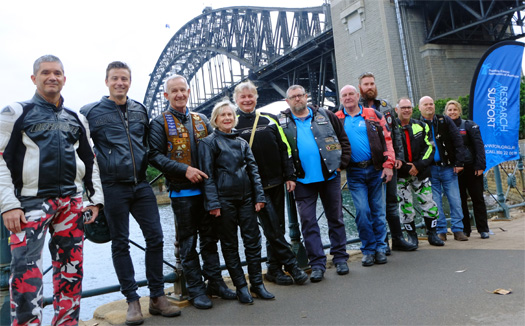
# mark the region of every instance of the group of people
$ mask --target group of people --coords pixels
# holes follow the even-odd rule
[[[321,199],[328,225],[330,249],[337,275],[349,274],[345,227],[342,211],[341,178],[344,169],[355,208],[364,266],[386,263],[390,253],[386,225],[387,220],[392,238],[392,250],[412,251],[418,248],[412,193],[414,189],[426,223],[429,244],[442,246],[446,240],[447,224],[442,208],[441,193],[445,192],[450,202],[452,231],[456,240],[468,240],[471,230],[466,203],[468,190],[473,202],[477,228],[483,238],[489,238],[481,183],[485,167],[483,145],[476,123],[460,119],[461,107],[455,100],[447,103],[446,116],[436,115],[433,100],[427,96],[420,99],[421,120],[413,120],[411,99],[401,97],[394,111],[385,100],[378,100],[374,74],[366,73],[359,78],[359,92],[354,86],[346,85],[340,91],[342,108],[337,112],[308,106],[306,90],[300,85],[291,85],[285,95],[289,108],[276,115],[256,111],[258,92],[252,81],[241,82],[234,90],[233,103],[227,98],[216,104],[209,119],[203,114],[191,112],[187,105],[191,89],[182,75],[169,76],[164,83],[164,96],[168,102],[167,110],[150,121],[145,106],[127,97],[131,82],[131,69],[124,62],[111,62],[106,69],[105,82],[110,94],[82,107],[79,114],[65,107],[61,92],[66,80],[61,60],[53,55],[44,55],[35,61],[31,78],[37,88],[32,100],[11,104],[0,111],[0,209],[5,226],[11,233],[9,241],[12,255],[10,283],[12,325],[42,324],[42,251],[47,230],[52,235],[49,245],[53,262],[54,312],[53,325],[78,325],[81,292],[84,224],[93,223],[103,208],[110,232],[113,265],[127,303],[126,325],[138,325],[144,322],[129,245],[129,214],[139,223],[146,244],[145,257],[146,276],[150,293],[149,313],[169,317],[179,316],[182,312],[165,297],[163,279],[163,232],[155,196],[145,176],[149,163],[165,175],[174,218],[177,240],[190,303],[198,309],[212,309],[211,295],[252,305],[255,297],[271,301],[275,296],[264,287],[261,263],[261,237],[258,220],[265,236],[268,258],[266,280],[281,285],[301,284],[322,281],[327,264],[316,213],[317,198]],[[301,269],[285,237],[285,191],[295,198],[306,250],[312,271],[310,277]],[[229,289],[221,274],[218,250],[218,240],[234,289]],[[247,264],[249,286],[241,265],[238,242],[239,228]],[[408,235],[408,241],[403,236],[401,221]]]

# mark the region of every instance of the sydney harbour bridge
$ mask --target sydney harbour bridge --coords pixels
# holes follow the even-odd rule
[[[152,118],[165,110],[167,103],[163,95],[165,79],[174,74],[184,75],[189,82],[191,91],[188,106],[194,110],[209,115],[214,103],[226,96],[231,97],[234,87],[240,82],[248,78],[257,84],[259,94],[258,107],[283,99],[287,88],[293,84],[300,84],[307,90],[312,105],[337,107],[339,103],[337,92],[338,88],[332,20],[329,3],[321,6],[306,8],[232,7],[216,9],[208,7],[203,10],[202,14],[192,19],[176,32],[162,52],[151,74],[144,102]],[[407,10],[418,11],[425,21],[424,42],[439,44],[494,44],[503,40],[516,39],[524,36],[522,11],[525,7],[524,1],[481,0],[429,1],[407,0],[394,0]]]

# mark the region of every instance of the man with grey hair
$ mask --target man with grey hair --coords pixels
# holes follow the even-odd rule
[[[49,247],[53,266],[54,312],[53,325],[78,325],[83,273],[83,250],[84,224],[93,223],[104,202],[97,162],[89,142],[89,126],[76,113],[66,108],[61,92],[66,80],[62,62],[54,55],[44,55],[35,61],[31,78],[36,87],[36,93],[30,101],[14,103],[0,110],[0,210],[4,224],[10,232],[9,243],[11,247],[10,303],[12,325],[38,325],[42,324],[43,288],[42,251],[45,244],[46,232],[50,232]],[[83,208],[83,187],[90,203]],[[83,211],[92,211],[92,217],[83,217]]]
[[[394,163],[394,151],[392,147],[392,142],[385,118],[381,113],[374,109],[364,107],[358,104],[359,95],[356,88],[351,85],[345,85],[340,91],[340,98],[343,108],[335,114],[343,122],[345,131],[349,137],[352,148],[351,159],[346,171],[348,189],[352,196],[356,213],[356,223],[361,241],[361,250],[363,254],[362,266],[371,266],[375,264],[383,264],[387,262],[386,253],[387,244],[385,240],[386,236],[385,201],[382,183],[389,182],[393,175]]]
[[[297,179],[294,193],[301,222],[301,226],[310,265],[312,269],[310,280],[314,282],[319,282],[323,279],[326,268],[326,260],[316,214],[317,197],[321,198],[328,224],[331,247],[330,251],[338,274],[344,275],[349,273],[347,262],[349,256],[346,250],[346,236],[342,210],[341,186],[340,171],[346,167],[350,158],[350,143],[342,125],[333,112],[322,108],[316,109],[307,106],[307,95],[304,88],[299,85],[292,85],[287,91],[287,102],[290,108],[280,113],[278,118],[292,151],[292,156],[296,171]]]
[[[187,81],[182,75],[174,75],[165,80],[164,95],[169,102],[169,108],[150,122],[149,143],[150,147],[149,156],[150,163],[164,174],[167,180],[171,204],[175,217],[176,236],[180,247],[180,255],[190,301],[197,309],[208,309],[212,307],[212,302],[206,294],[217,295],[225,299],[236,299],[236,294],[227,287],[221,275],[220,265],[217,247],[217,237],[212,227],[212,216],[205,211],[202,190],[202,181],[209,177],[198,168],[198,143],[213,131],[208,119],[203,114],[191,112],[187,107],[190,91]],[[196,248],[198,235],[200,239],[200,251],[203,261],[202,270]],[[202,276],[208,280],[207,290]]]

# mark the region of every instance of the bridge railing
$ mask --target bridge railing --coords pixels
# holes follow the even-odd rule
[[[496,214],[495,219],[510,219],[510,209],[517,208],[525,206],[525,177],[523,160],[525,156],[521,156],[519,160],[505,162],[487,172],[484,178],[485,190],[491,200],[486,199],[488,207],[492,207],[487,212]],[[2,293],[0,304],[0,324],[10,324],[10,315],[8,287],[8,282],[11,256],[8,245],[9,233],[0,218],[0,289]],[[287,205],[289,225],[289,235],[293,250],[296,254],[300,267],[305,268],[309,265],[302,239],[294,201],[291,195],[287,195]],[[179,259],[174,265],[166,261],[163,262],[175,271],[164,276],[164,281],[168,283],[174,282],[174,292],[171,297],[180,300],[188,298]],[[114,285],[84,290],[81,296],[85,298],[120,291],[120,285]],[[346,223],[354,217],[352,204],[343,205],[344,212],[351,218],[346,220]],[[354,236],[348,239],[347,244],[355,244],[360,242],[359,238]],[[138,286],[147,286],[147,280],[137,280]],[[52,297],[46,297],[43,305],[52,304]],[[131,243],[142,250],[146,250],[132,240]],[[349,191],[344,190],[343,197],[350,196]],[[417,223],[418,228],[424,228],[424,223]],[[325,249],[330,247],[329,243],[322,245]],[[323,217],[324,211],[318,217],[318,221]],[[449,213],[445,203],[445,214]],[[50,266],[43,274],[51,270]],[[347,183],[343,183],[342,188],[344,189]],[[266,262],[266,256],[261,260]],[[223,264],[222,269],[227,269]]]

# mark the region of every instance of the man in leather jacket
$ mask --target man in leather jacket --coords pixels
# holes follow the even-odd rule
[[[429,139],[430,127],[422,121],[412,119],[413,108],[410,99],[403,97],[398,102],[396,109],[399,119],[399,128],[401,132],[405,155],[403,166],[398,170],[398,192],[400,200],[400,214],[411,243],[418,245],[418,238],[414,221],[415,213],[413,195],[413,191],[419,205],[427,228],[428,241],[432,245],[443,247],[444,243],[437,235],[434,221],[437,219],[438,211],[437,205],[432,197],[430,174],[435,150]]]
[[[326,257],[322,244],[316,213],[317,197],[321,198],[328,224],[331,246],[330,252],[339,275],[344,275],[349,273],[347,262],[349,256],[346,250],[346,236],[342,210],[340,171],[346,167],[350,158],[350,146],[348,138],[341,123],[330,110],[311,108],[307,106],[307,95],[304,88],[298,85],[291,85],[287,91],[287,102],[290,108],[280,113],[278,117],[291,149],[297,177],[296,187],[294,193],[298,211],[301,221],[301,230],[305,241],[305,245],[312,271],[310,279],[313,283],[322,281],[326,267]]]
[[[340,97],[343,109],[337,112],[336,116],[342,120],[352,148],[351,159],[346,171],[348,188],[352,196],[356,213],[356,223],[361,241],[361,250],[363,254],[362,265],[369,266],[387,263],[386,252],[386,234],[385,203],[383,191],[383,182],[389,182],[392,176],[394,167],[394,152],[391,139],[384,116],[376,110],[358,105],[358,92],[354,86],[346,85],[340,91]]]
[[[399,169],[404,159],[404,151],[398,128],[398,124],[395,118],[394,111],[388,102],[383,99],[377,99],[378,90],[375,81],[375,76],[369,72],[365,72],[359,78],[359,89],[361,96],[359,100],[359,104],[364,107],[375,109],[383,114],[387,123],[388,128],[391,133],[392,143],[395,154],[395,167],[394,165],[392,180],[386,183],[386,219],[388,223],[392,240],[392,250],[408,251],[415,250],[417,247],[405,241],[402,231],[398,209],[397,192],[397,169]],[[390,249],[387,241],[387,249],[386,254],[390,255]]]
[[[135,272],[129,250],[129,217],[131,213],[141,228],[146,244],[145,265],[150,295],[149,313],[160,314],[167,317],[177,316],[181,313],[178,307],[169,303],[164,293],[163,270],[163,235],[156,198],[151,187],[146,179],[146,172],[148,164],[147,148],[148,116],[145,107],[140,103],[128,98],[127,94],[131,83],[131,69],[123,62],[116,61],[108,64],[105,81],[111,95],[102,97],[100,101],[86,105],[80,111],[90,123],[91,136],[100,165],[102,182],[105,196],[105,212],[112,241],[111,247],[113,264],[121,287],[121,292],[126,298],[128,305],[126,325],[138,325],[144,321],[137,292],[138,287],[134,277]]]
[[[165,81],[164,96],[169,102],[169,108],[151,121],[149,139],[149,160],[152,165],[164,173],[167,180],[172,209],[174,213],[177,239],[180,249],[180,256],[188,290],[190,302],[198,309],[207,309],[212,307],[212,302],[205,293],[216,295],[229,300],[236,299],[236,294],[227,287],[221,275],[220,264],[217,248],[217,237],[212,227],[212,216],[205,211],[202,190],[202,182],[208,176],[198,168],[198,143],[212,132],[212,128],[208,120],[203,114],[191,112],[186,106],[190,95],[190,90],[186,79],[180,75],[172,75]],[[197,242],[199,236],[200,249],[203,265],[201,270],[199,257],[196,250]],[[208,288],[204,282],[203,277],[208,280]]]
[[[12,104],[0,110],[0,209],[5,227],[11,232],[9,239],[12,257],[9,284],[12,325],[38,325],[42,324],[43,290],[42,250],[46,242],[46,232],[50,232],[49,246],[53,267],[53,302],[55,314],[52,325],[78,325],[83,273],[83,252],[84,224],[93,222],[104,202],[96,158],[89,143],[89,126],[75,112],[66,108],[61,92],[66,80],[63,65],[59,58],[52,55],[44,55],[35,61],[31,78],[37,89],[31,100]],[[92,210],[92,218],[83,222],[82,211]],[[83,208],[83,186],[90,204]]]
[[[447,222],[446,217],[443,211],[442,199],[443,191],[446,195],[450,206],[451,228],[454,235],[454,239],[460,241],[469,241],[463,232],[463,216],[460,193],[458,183],[458,174],[463,170],[465,149],[462,138],[457,127],[452,120],[447,116],[439,115],[435,113],[435,109],[434,100],[429,96],[423,96],[419,101],[419,109],[421,112],[421,121],[427,123],[430,128],[431,141],[436,148],[433,165],[431,167],[431,178],[433,197],[437,204],[439,211],[439,216],[437,222],[437,233],[441,240],[446,241],[447,237]]]

